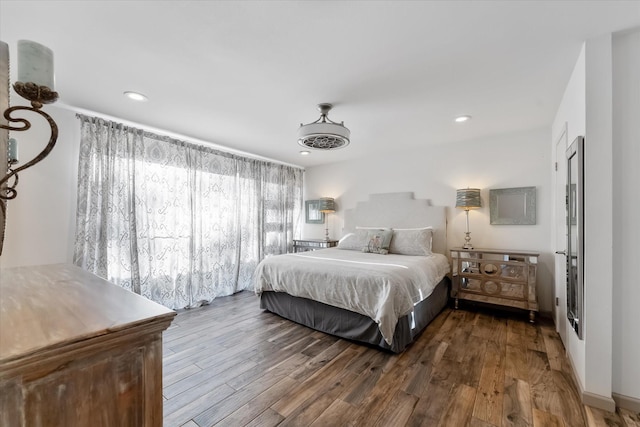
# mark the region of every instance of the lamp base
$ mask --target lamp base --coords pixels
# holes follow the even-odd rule
[[[470,236],[470,232],[465,232],[465,242],[463,246],[461,246],[465,249],[473,249],[473,246],[470,241],[471,240]]]

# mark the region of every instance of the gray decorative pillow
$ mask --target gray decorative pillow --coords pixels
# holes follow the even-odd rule
[[[363,246],[367,244],[368,240],[367,241],[368,230],[356,230],[356,233],[348,233],[339,240],[337,248],[341,249],[362,251]]]
[[[374,253],[385,255],[389,253],[389,248],[392,238],[394,232],[390,229],[379,229],[377,230],[367,230],[367,240],[366,244],[362,249],[363,252]]]
[[[432,254],[431,248],[432,236],[433,231],[432,227],[423,227],[425,228],[405,229],[393,229],[393,237],[389,249],[390,253],[403,255],[428,256]]]

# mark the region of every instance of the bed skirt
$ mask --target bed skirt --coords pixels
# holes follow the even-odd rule
[[[266,291],[261,294],[260,307],[287,319],[319,331],[347,339],[376,346],[397,353],[404,351],[433,319],[447,306],[449,298],[449,280],[446,276],[435,288],[430,296],[414,306],[413,313],[400,318],[396,327],[391,345],[387,344],[381,334],[377,324],[369,317],[361,314],[300,297],[295,297],[283,292]]]

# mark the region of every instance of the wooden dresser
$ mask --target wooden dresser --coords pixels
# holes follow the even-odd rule
[[[455,308],[458,309],[458,303],[460,299],[502,306],[518,308],[529,311],[529,321],[534,322],[538,307],[536,288],[536,277],[538,253],[520,251],[493,249],[472,249],[454,248],[450,250],[452,262],[452,296],[455,300]]]
[[[63,426],[67,427],[162,426],[162,331],[168,328],[176,312],[123,289],[74,266],[60,265],[12,268],[0,270],[0,426]]]

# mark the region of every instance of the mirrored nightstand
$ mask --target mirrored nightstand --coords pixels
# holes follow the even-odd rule
[[[337,246],[338,240],[311,239],[294,239],[293,244],[294,252],[302,252],[314,250],[321,249],[329,248]]]

